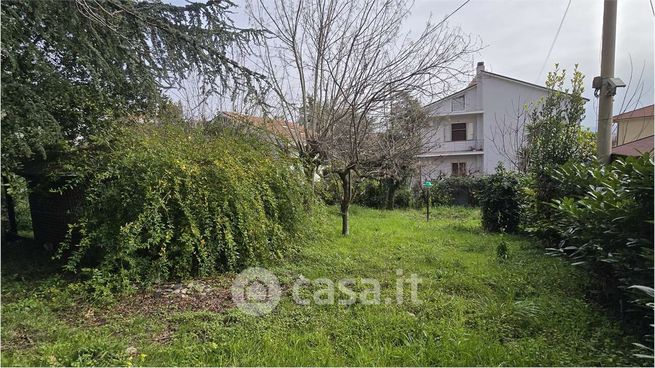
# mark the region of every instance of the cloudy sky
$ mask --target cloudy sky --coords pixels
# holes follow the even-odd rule
[[[547,58],[548,52],[570,0],[471,0],[448,20],[450,25],[460,27],[466,32],[481,39],[485,47],[471,63],[472,71],[477,61],[484,61],[488,71],[543,85],[546,73],[557,63],[570,71],[577,63],[585,76],[585,96],[590,100],[587,104],[587,116],[583,124],[595,130],[597,114],[597,101],[591,88],[591,80],[600,73],[600,62],[603,4],[603,0],[572,0],[551,55]],[[654,17],[650,0],[619,0],[618,8],[616,62],[615,75],[628,83],[632,68],[633,80],[630,91],[634,91],[643,67],[643,91],[639,100],[633,100],[629,109],[653,104],[654,56]],[[405,25],[407,30],[418,34],[431,16],[433,20],[440,20],[463,4],[466,0],[416,0],[412,12]],[[238,0],[233,19],[237,25],[248,25],[248,20],[244,8],[244,0]],[[621,110],[625,88],[616,96],[614,109],[615,113]],[[543,64],[547,63],[544,71],[540,74]],[[170,0],[177,3],[183,0]]]
[[[585,76],[585,96],[591,100],[586,106],[587,114],[584,124],[596,130],[597,103],[591,88],[591,80],[600,73],[601,36],[602,32],[603,0],[572,0],[561,30],[550,56],[547,60],[545,71],[539,75],[569,0],[472,0],[449,19],[450,25],[458,25],[465,31],[480,37],[486,47],[480,53],[477,61],[484,61],[487,70],[530,82],[543,84],[547,71],[552,70],[555,63],[559,63],[563,68],[572,69],[576,62]],[[618,0],[616,63],[615,74],[627,83],[630,76],[630,58],[632,58],[634,81],[644,67],[644,90],[637,107],[653,104],[654,54],[654,18],[649,0]],[[462,4],[465,0],[417,0],[411,17],[408,21],[408,28],[418,30],[430,14],[435,18],[442,18]],[[621,108],[624,93],[620,93],[615,100],[614,112]]]

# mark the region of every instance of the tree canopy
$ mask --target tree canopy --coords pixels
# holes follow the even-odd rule
[[[4,172],[14,170],[28,159],[48,157],[48,153],[74,147],[118,117],[139,116],[156,110],[163,103],[162,91],[173,88],[191,72],[196,72],[211,93],[225,93],[257,89],[263,77],[236,61],[240,52],[245,51],[262,34],[258,30],[237,28],[228,17],[232,3],[228,1],[209,1],[205,3],[191,3],[181,6],[154,1],[110,0],[69,0],[11,1],[2,1],[2,156]]]
[[[590,134],[583,129],[580,124],[584,117],[584,107],[585,101],[582,95],[584,88],[584,76],[578,70],[576,65],[570,81],[571,85],[570,89],[564,87],[566,76],[566,70],[560,70],[557,64],[555,70],[549,73],[546,82],[546,86],[551,91],[530,114],[527,126],[527,141],[522,153],[526,161],[527,171],[540,174],[547,168],[563,164],[570,160],[582,161],[593,155],[593,147],[589,143]]]

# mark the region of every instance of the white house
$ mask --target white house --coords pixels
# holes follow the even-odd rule
[[[548,94],[548,88],[501,75],[485,71],[483,62],[478,62],[475,77],[467,87],[457,92],[426,106],[433,127],[426,141],[426,152],[418,156],[421,181],[445,175],[470,175],[492,173],[500,161],[507,169],[514,169],[517,162],[516,149],[523,142],[526,113],[526,107],[536,103]]]

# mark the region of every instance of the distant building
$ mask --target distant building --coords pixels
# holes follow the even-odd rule
[[[632,141],[612,148],[612,158],[616,158],[620,156],[640,156],[645,153],[649,153],[653,154],[654,146],[654,137],[653,135]]]
[[[500,161],[507,169],[517,169],[520,162],[517,152],[525,136],[526,106],[531,105],[548,95],[549,90],[545,87],[486,71],[483,62],[478,63],[475,77],[467,87],[453,94],[426,106],[433,125],[434,131],[426,141],[426,152],[419,156],[419,167],[421,180],[433,179],[442,176],[456,176],[492,173]]]
[[[253,135],[258,135],[263,139],[271,139],[277,143],[281,140],[292,144],[294,140],[305,139],[305,128],[298,124],[280,119],[265,117],[254,116],[235,112],[219,112],[212,121],[217,122],[219,121],[224,124],[228,124],[233,128],[247,132]]]
[[[619,146],[648,137],[653,136],[654,134],[654,105],[650,105],[631,111],[620,114],[613,117],[615,128],[614,146]]]

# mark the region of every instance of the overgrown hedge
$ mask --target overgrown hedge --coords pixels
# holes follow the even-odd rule
[[[601,300],[613,303],[623,314],[638,311],[640,316],[647,315],[652,322],[652,309],[643,310],[644,305],[630,303],[648,296],[641,291],[629,288],[634,285],[653,287],[653,226],[654,206],[653,195],[654,165],[652,157],[647,154],[640,157],[630,157],[605,165],[594,162],[582,164],[568,163],[551,173],[561,192],[566,194],[550,203],[554,212],[551,220],[539,224],[543,229],[557,234],[560,242],[550,249],[555,254],[569,257],[578,265],[587,269],[597,279]]]
[[[587,162],[570,162],[553,169],[546,169],[538,175],[510,173],[501,168],[494,174],[484,178],[478,197],[480,203],[483,227],[489,231],[523,231],[536,237],[544,244],[549,254],[568,258],[576,266],[585,268],[592,276],[594,282],[589,291],[590,296],[619,313],[623,319],[641,328],[647,343],[652,344],[653,300],[654,199],[654,162],[650,155],[646,154],[640,157],[631,157],[617,160],[609,164],[601,164],[594,160]]]
[[[119,275],[122,281],[146,283],[197,276],[206,276],[217,272],[238,270],[249,265],[282,257],[286,250],[298,243],[310,229],[308,213],[315,202],[312,189],[305,181],[297,162],[276,152],[273,147],[263,142],[224,132],[217,137],[196,130],[186,131],[179,127],[155,127],[147,126],[122,130],[101,144],[102,150],[88,155],[79,167],[86,197],[80,216],[72,234],[78,234],[79,241],[71,241],[61,254],[68,254],[67,269],[75,271],[88,266],[96,273]]]

